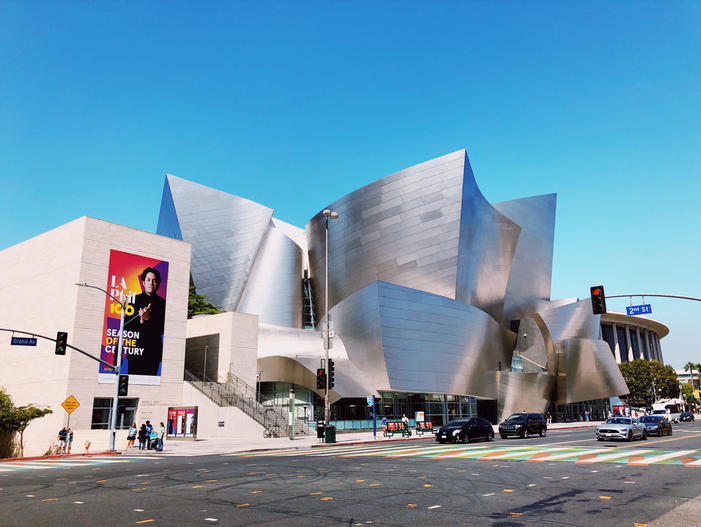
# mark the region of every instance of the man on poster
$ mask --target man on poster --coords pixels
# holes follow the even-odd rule
[[[158,295],[157,291],[161,283],[161,276],[158,270],[151,267],[146,267],[139,277],[142,284],[143,292],[135,296],[133,304],[135,316],[128,329],[138,332],[139,336],[136,340],[136,353],[131,353],[128,358],[129,366],[129,374],[142,375],[157,375],[162,358],[165,311],[165,299]]]

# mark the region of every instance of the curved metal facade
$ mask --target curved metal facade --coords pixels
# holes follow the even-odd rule
[[[528,403],[529,410],[544,410],[550,400],[570,402],[624,394],[628,391],[609,350],[599,337],[599,317],[592,315],[589,301],[550,301],[556,195],[550,194],[490,204],[479,190],[464,149],[389,175],[325,206],[340,215],[329,223],[329,305],[338,347],[330,353],[338,361],[335,397],[361,397],[379,390],[470,395],[499,400],[498,407],[503,413]],[[320,211],[309,220],[304,231],[271,217],[274,211],[257,203],[167,175],[157,232],[192,242],[192,278],[199,291],[226,309],[258,314],[261,325],[259,356],[275,374],[266,373],[266,380],[288,380],[315,389],[313,373],[324,350],[319,332],[302,331],[303,296],[301,279],[306,269],[311,277],[311,298],[317,321],[324,321],[325,218]],[[522,357],[522,369],[511,371],[513,356]]]

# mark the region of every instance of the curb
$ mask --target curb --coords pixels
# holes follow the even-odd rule
[[[63,454],[43,456],[22,457],[8,458],[4,458],[0,459],[0,463],[5,462],[30,461],[32,460],[53,459],[69,458],[80,457],[90,457],[94,456],[115,455],[119,454],[120,452],[105,451],[105,452],[86,453],[74,454]]]

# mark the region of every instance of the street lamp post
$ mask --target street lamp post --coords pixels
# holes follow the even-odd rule
[[[116,363],[114,367],[115,379],[115,394],[113,402],[110,424],[110,428],[111,432],[109,450],[115,452],[116,438],[116,427],[118,407],[119,389],[119,377],[122,361],[123,333],[126,308],[126,300],[122,301],[118,299],[104,289],[85,283],[74,283],[78,286],[96,289],[103,292],[114,300],[120,304],[120,324]]]
[[[325,360],[325,374],[326,379],[324,405],[324,416],[325,426],[329,426],[330,418],[329,380],[329,350],[331,346],[331,341],[330,332],[331,330],[329,308],[329,296],[328,292],[329,280],[328,274],[329,270],[328,265],[328,243],[329,219],[337,219],[339,214],[328,209],[324,209],[322,213],[325,218],[325,300],[326,322],[326,332],[324,340]]]

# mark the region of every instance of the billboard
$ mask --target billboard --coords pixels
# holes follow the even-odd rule
[[[169,262],[114,250],[110,250],[108,279],[105,289],[115,298],[127,302],[123,334],[121,374],[129,374],[129,384],[158,385],[160,381],[163,353],[163,339]],[[106,294],[101,352],[101,359],[115,365],[118,347],[121,310],[121,304]],[[101,363],[98,376],[99,382],[110,383],[115,382],[115,375]]]

